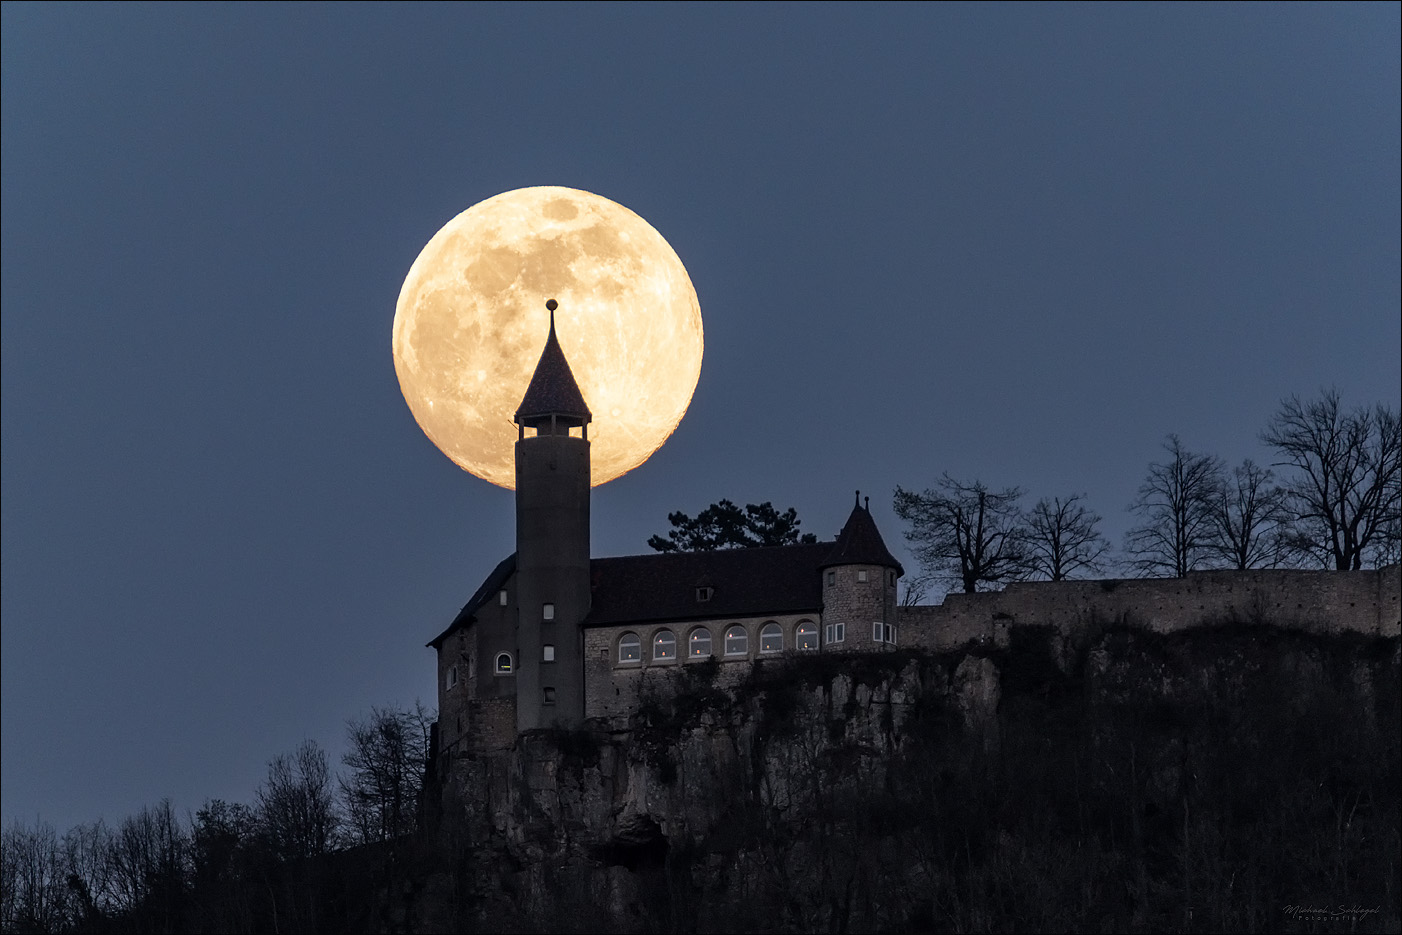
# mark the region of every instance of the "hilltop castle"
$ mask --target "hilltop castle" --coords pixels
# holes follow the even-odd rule
[[[887,548],[867,507],[859,499],[835,541],[790,546],[593,559],[589,556],[590,472],[588,427],[592,417],[555,335],[552,299],[550,333],[516,416],[516,550],[493,569],[448,627],[427,644],[437,651],[439,692],[438,749],[442,755],[508,747],[519,733],[541,728],[575,728],[592,719],[623,718],[636,709],[643,682],[690,664],[718,664],[722,683],[734,683],[759,660],[788,653],[887,651],[902,643],[939,651],[979,642],[1004,643],[1012,624],[1045,624],[1066,633],[1094,621],[1130,621],[1162,632],[1216,622],[1268,620],[1279,625],[1393,635],[1399,632],[1399,568],[1355,572],[1276,570],[1193,573],[1188,578],[1018,583],[1000,592],[949,595],[940,606],[901,607],[895,595],[903,569]]]

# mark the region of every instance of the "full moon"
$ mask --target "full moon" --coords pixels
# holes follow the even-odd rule
[[[666,441],[684,415],[699,377],[703,348],[702,320],[696,292],[680,259],[661,235],[633,211],[598,195],[562,187],[533,187],[506,192],[475,205],[452,219],[430,239],[410,268],[398,298],[391,342],[400,387],[415,419],[434,444],[463,469],[494,484],[514,489],[515,414],[550,331],[546,300],[557,300],[556,334],[590,411],[591,486],[605,483],[640,465]]]

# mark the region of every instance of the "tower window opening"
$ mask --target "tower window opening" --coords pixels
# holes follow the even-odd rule
[[[508,675],[513,674],[513,662],[511,654],[506,652],[502,652],[497,655],[495,661],[495,673],[499,675]]]
[[[555,620],[555,607],[554,603],[544,603],[542,611],[542,619],[548,621]]]
[[[713,593],[713,588],[706,586],[696,587],[696,600],[699,602],[706,602],[711,600]]]
[[[769,622],[760,630],[760,653],[776,653],[783,651],[783,637],[782,630],[776,622]]]
[[[542,702],[545,705],[554,705],[556,702],[556,689],[553,687],[544,687]]]
[[[555,646],[552,644],[544,644],[542,648],[542,662],[555,662]]]
[[[845,642],[845,623],[830,623],[825,626],[825,643],[830,644]]]
[[[508,592],[503,588],[499,593],[499,606],[507,606],[508,602]]]
[[[858,570],[857,579],[859,583],[868,583],[868,571],[864,570]]]
[[[798,650],[816,650],[819,646],[817,625],[811,621],[801,621],[796,629],[795,634],[795,645]]]
[[[697,627],[690,635],[688,642],[688,654],[690,658],[704,658],[711,656],[711,633],[706,627]]]
[[[656,661],[671,660],[676,658],[676,637],[670,630],[661,630],[653,637],[653,659]]]
[[[733,626],[726,630],[724,637],[724,651],[726,656],[743,656],[748,655],[748,634],[743,626]]]
[[[455,665],[449,667],[445,675],[445,690],[452,690],[458,684],[458,667]]]
[[[896,631],[894,625],[878,621],[873,623],[873,641],[882,643],[886,643],[894,645],[896,642]]]
[[[835,571],[827,571],[827,586],[831,587],[835,585]]]
[[[896,575],[895,571],[889,571],[888,574],[888,582],[890,586],[895,587],[896,585]]]

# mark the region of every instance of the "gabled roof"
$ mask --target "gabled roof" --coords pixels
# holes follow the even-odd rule
[[[443,640],[454,631],[472,621],[477,610],[487,603],[493,595],[500,591],[516,569],[516,553],[513,552],[495,567],[447,628],[426,645],[437,650]]]
[[[862,505],[858,491],[858,500],[831,551],[820,567],[853,564],[864,564],[877,565],[896,569],[900,575],[904,574],[902,566],[889,552],[869,511],[869,497],[867,506]]]
[[[595,559],[591,561],[591,610],[581,625],[585,627],[659,621],[755,616],[822,611],[821,564],[834,545],[826,543],[699,552],[675,552]],[[698,601],[696,588],[704,586],[712,588],[709,600]]]
[[[553,307],[551,307],[550,332],[525,394],[515,414],[515,421],[520,422],[524,418],[547,415],[552,413],[573,416],[588,422],[592,417],[556,337]]]

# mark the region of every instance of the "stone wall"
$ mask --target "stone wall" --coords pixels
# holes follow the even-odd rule
[[[1004,644],[1009,624],[1049,625],[1065,633],[1098,623],[1125,622],[1163,633],[1225,622],[1264,622],[1308,632],[1350,632],[1391,636],[1399,634],[1399,566],[1379,570],[1351,572],[1291,570],[1217,571],[1194,572],[1180,579],[1112,579],[1096,581],[1017,582],[1002,591],[972,594],[950,593],[940,605],[901,608],[903,643],[942,651],[971,643]]]

